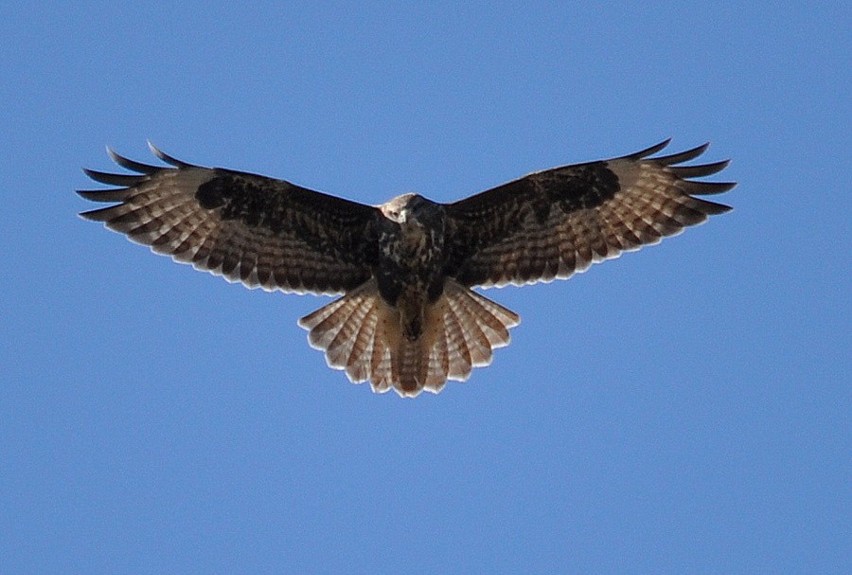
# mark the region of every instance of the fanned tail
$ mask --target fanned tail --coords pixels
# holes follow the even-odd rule
[[[417,340],[411,341],[402,336],[398,310],[384,301],[379,294],[375,280],[370,280],[355,290],[301,319],[298,324],[309,331],[309,342],[314,347],[325,351],[327,363],[332,368],[345,370],[349,379],[355,383],[370,380],[374,391],[381,393],[393,389],[402,396],[414,397],[424,390],[434,393],[441,391],[448,379],[462,381],[468,378],[473,368],[490,364],[494,349],[508,345],[510,340],[509,329],[519,323],[519,316],[510,310],[451,280],[447,281],[442,297],[426,309],[423,334]]]

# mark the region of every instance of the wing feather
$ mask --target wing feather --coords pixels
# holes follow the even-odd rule
[[[519,285],[567,278],[591,265],[650,244],[704,221],[710,216],[730,211],[730,207],[693,196],[725,193],[733,188],[735,183],[698,181],[690,179],[717,174],[729,164],[725,161],[687,166],[678,165],[697,158],[706,151],[708,144],[666,156],[650,157],[666,147],[668,140],[639,152],[613,159],[565,166],[535,173],[446,206],[451,253],[446,268],[447,274],[467,286]]]
[[[115,163],[133,173],[119,174],[90,170],[83,170],[94,181],[120,188],[78,191],[87,200],[114,204],[82,213],[83,218],[104,223],[108,228],[126,234],[131,240],[151,247],[153,251],[170,256],[175,260],[250,286],[273,290],[325,293],[341,293],[366,281],[377,256],[375,252],[374,223],[378,213],[376,208],[310,190],[285,181],[237,171],[196,166],[169,156],[149,143],[152,153],[171,167],[159,167],[128,159],[107,148],[108,154]]]

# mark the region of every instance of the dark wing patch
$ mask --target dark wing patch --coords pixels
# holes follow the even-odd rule
[[[231,170],[195,166],[168,156],[152,146],[152,152],[172,167],[153,166],[128,159],[108,150],[114,162],[136,174],[117,174],[84,170],[94,181],[121,187],[114,189],[77,192],[85,198],[97,202],[115,202],[113,206],[81,213],[83,218],[102,222],[109,228],[176,260],[247,285],[272,290],[323,293],[341,293],[367,281],[377,257],[374,236],[376,208],[309,190],[285,181]]]
[[[673,155],[648,158],[668,145],[666,141],[647,149],[615,159],[566,166],[535,173],[447,206],[448,237],[451,247],[446,272],[466,286],[519,285],[567,278],[593,264],[658,241],[706,220],[708,216],[728,212],[730,207],[693,196],[727,192],[735,183],[702,182],[687,179],[715,174],[727,166],[727,161],[691,166],[677,166],[699,156],[707,149],[707,144]]]

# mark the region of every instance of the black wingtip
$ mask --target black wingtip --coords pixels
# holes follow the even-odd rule
[[[697,198],[693,198],[693,201],[700,202],[699,206],[704,213],[709,216],[721,215],[722,214],[727,213],[733,210],[731,206],[715,202],[710,202],[706,200],[702,200]]]
[[[177,159],[165,153],[159,149],[148,139],[147,144],[152,153],[162,161],[178,168],[191,168],[195,166]]]
[[[126,169],[142,174],[150,175],[161,169],[159,167],[134,161],[121,155],[114,151],[111,147],[107,146],[107,153],[116,164]]]
[[[679,177],[684,178],[702,177],[711,175],[719,172],[723,170],[730,164],[730,160],[723,160],[718,162],[689,166],[669,166],[668,170]]]
[[[77,190],[76,193],[85,199],[96,202],[115,202],[124,201],[128,195],[130,189],[126,188],[115,188],[117,189],[95,190]]]
[[[671,137],[666,139],[659,143],[647,148],[631,154],[624,156],[625,159],[638,160],[645,158],[658,152],[667,147],[670,143],[672,138]]]
[[[110,185],[124,186],[128,187],[138,183],[142,176],[135,174],[116,174],[88,169],[84,167],[83,171],[89,178],[97,182]]]
[[[685,162],[692,160],[700,156],[708,149],[710,142],[705,142],[705,143],[694,148],[681,152],[662,157],[653,158],[653,161],[661,163],[664,165],[668,166]]]
[[[112,210],[113,206],[96,209],[78,213],[78,217],[88,221],[105,222],[115,213]]]
[[[708,182],[687,180],[681,185],[690,195],[713,195],[727,192],[734,188],[737,184],[736,182]]]

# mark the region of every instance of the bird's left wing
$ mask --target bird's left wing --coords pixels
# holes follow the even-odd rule
[[[700,195],[723,193],[736,184],[696,181],[689,178],[708,176],[724,169],[728,161],[688,166],[677,165],[695,159],[706,150],[708,144],[670,156],[650,157],[668,145],[667,141],[645,150],[620,158],[566,166],[536,173],[446,206],[450,255],[446,268],[447,274],[467,286],[519,285],[567,278],[594,263],[618,256],[623,251],[634,250],[706,220],[708,216],[729,211],[730,207],[694,197]]]
[[[113,202],[111,206],[81,213],[85,219],[102,222],[110,229],[126,234],[133,241],[150,246],[153,251],[170,256],[175,260],[247,285],[272,290],[339,294],[368,280],[376,257],[375,241],[371,241],[377,209],[372,207],[303,188],[285,181],[219,168],[207,168],[188,164],[165,154],[151,146],[153,152],[171,167],[159,167],[136,162],[109,151],[112,160],[134,174],[117,174],[84,170],[94,181],[121,187],[114,189],[77,192],[84,198],[98,202]]]

